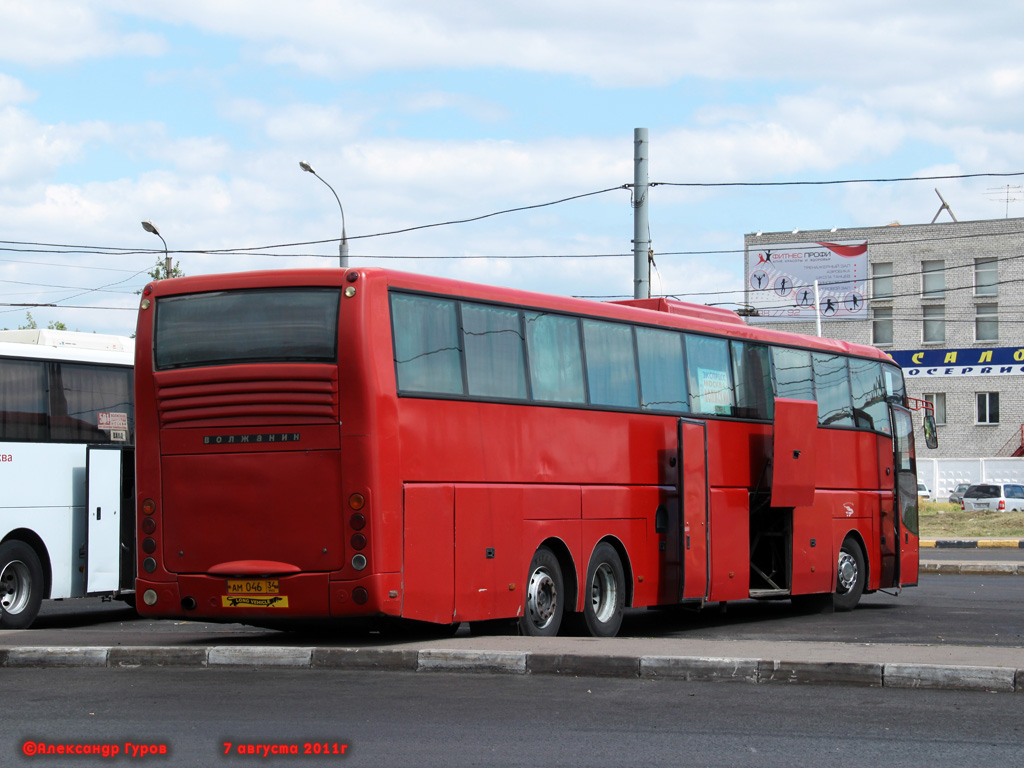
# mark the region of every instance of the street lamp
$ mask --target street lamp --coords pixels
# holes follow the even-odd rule
[[[172,266],[168,251],[166,242],[155,225],[149,220],[143,220],[141,223],[142,227],[145,231],[153,234],[159,237],[163,244],[165,252],[165,277],[170,279]]]
[[[345,227],[345,217],[343,207],[337,194],[331,185],[318,175],[311,165],[304,161],[299,161],[299,167],[304,171],[312,174],[328,187],[337,201],[341,212],[342,222],[342,235],[339,247],[339,255],[340,267],[344,269],[348,267],[348,254],[349,252]]]

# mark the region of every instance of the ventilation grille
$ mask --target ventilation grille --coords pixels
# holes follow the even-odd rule
[[[237,366],[205,368],[163,372],[155,376],[160,427],[175,428],[209,427],[245,425],[336,424],[338,419],[338,401],[337,370],[334,366],[309,365],[282,366],[269,373],[264,366]]]

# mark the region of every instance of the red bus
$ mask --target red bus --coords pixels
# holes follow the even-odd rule
[[[294,619],[388,616],[452,625],[462,621],[515,620],[525,635],[553,635],[571,613],[596,636],[615,636],[625,608],[765,598],[851,610],[864,592],[915,585],[918,579],[917,493],[912,422],[900,368],[875,348],[747,326],[731,311],[661,299],[600,303],[371,268],[292,270],[189,277],[153,283],[143,291],[137,334],[136,384],[139,611],[147,616],[283,625]]]

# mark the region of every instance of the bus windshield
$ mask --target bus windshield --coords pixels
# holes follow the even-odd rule
[[[273,290],[246,290],[163,297],[157,303],[154,347],[156,368],[160,370],[179,368],[262,362],[332,362],[336,360],[339,295],[338,288],[292,288]]]

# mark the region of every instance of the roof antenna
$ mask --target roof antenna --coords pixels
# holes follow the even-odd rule
[[[936,187],[935,191],[942,203],[931,223],[934,224],[943,210],[947,210],[954,222],[958,222],[950,207]]]

